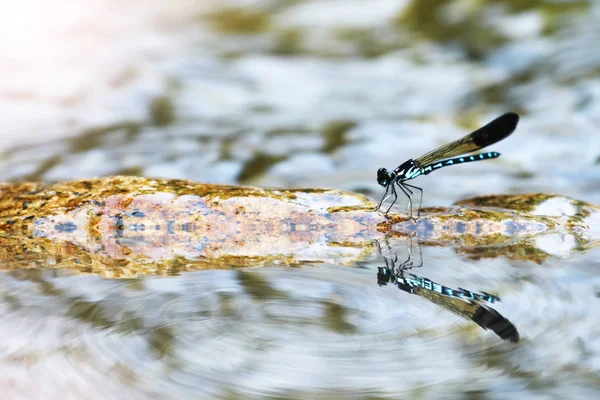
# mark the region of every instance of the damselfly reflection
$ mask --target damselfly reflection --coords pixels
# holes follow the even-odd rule
[[[462,138],[433,150],[418,158],[408,160],[389,173],[386,168],[380,168],[377,173],[377,182],[387,190],[375,210],[378,210],[387,199],[393,195],[394,199],[386,212],[388,213],[398,198],[396,190],[396,184],[409,199],[408,210],[412,219],[412,207],[413,189],[420,191],[419,212],[422,204],[423,190],[418,187],[405,183],[405,181],[413,179],[421,175],[426,175],[438,169],[453,165],[484,160],[499,157],[500,153],[490,152],[465,156],[459,156],[487,147],[509,136],[516,128],[520,117],[515,113],[506,113],[477,130]]]
[[[517,329],[511,322],[489,306],[482,304],[482,302],[492,304],[501,300],[498,296],[482,291],[476,292],[461,288],[454,289],[440,284],[422,276],[406,272],[416,266],[422,267],[422,262],[418,265],[414,264],[411,255],[412,251],[409,251],[409,259],[397,265],[398,258],[391,249],[388,242],[388,247],[392,256],[384,256],[378,241],[378,248],[385,262],[385,267],[378,267],[377,282],[381,287],[390,283],[396,286],[402,291],[419,296],[453,313],[476,323],[485,330],[490,330],[497,334],[501,339],[516,343],[520,338]]]

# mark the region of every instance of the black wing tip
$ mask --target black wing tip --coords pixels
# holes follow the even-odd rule
[[[508,131],[513,132],[516,128],[519,121],[520,117],[517,113],[513,112],[508,112],[504,114],[497,118],[497,120],[501,120],[505,125],[505,126]]]
[[[514,132],[519,121],[519,115],[513,112],[509,112],[500,116],[495,119],[471,134],[470,137],[476,145],[480,148],[486,147],[506,138]]]

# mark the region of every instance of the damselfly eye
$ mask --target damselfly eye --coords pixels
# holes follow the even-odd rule
[[[389,175],[387,169],[385,168],[380,168],[377,173],[377,180],[380,185],[386,187],[389,185],[390,181]]]

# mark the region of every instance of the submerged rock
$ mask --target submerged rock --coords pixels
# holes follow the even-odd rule
[[[4,269],[44,266],[66,267],[107,276],[134,276],[138,274],[170,274],[185,270],[278,264],[295,265],[311,262],[349,264],[360,260],[375,250],[374,242],[387,237],[409,237],[424,245],[453,246],[473,258],[499,256],[540,261],[551,254],[560,255],[575,248],[584,249],[598,242],[598,231],[592,229],[598,219],[598,207],[559,196],[541,195],[486,196],[462,201],[454,207],[423,209],[418,219],[409,219],[400,213],[387,215],[373,211],[376,203],[359,194],[335,189],[297,189],[283,190],[236,186],[199,184],[189,181],[116,176],[104,178],[50,184],[38,183],[9,183],[0,185],[0,265]],[[556,246],[555,235],[573,237],[571,244]]]

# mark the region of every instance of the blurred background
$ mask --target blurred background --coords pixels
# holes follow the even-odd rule
[[[0,19],[0,106],[0,180],[64,180],[116,174],[189,179],[202,182],[291,187],[336,187],[362,192],[378,198],[381,194],[375,178],[377,167],[391,168],[468,132],[507,111],[517,111],[523,118],[514,136],[492,147],[504,155],[495,161],[448,169],[414,182],[425,189],[424,205],[446,205],[466,196],[489,193],[554,192],[600,203],[600,146],[598,128],[600,121],[600,3],[589,0],[313,0],[141,1],[83,0],[77,3],[28,0],[4,3]]]
[[[424,206],[446,206],[465,197],[485,194],[548,192],[600,204],[600,1],[589,0],[82,0],[75,2],[40,0],[0,1],[0,181],[65,180],[120,174],[164,178],[183,178],[200,182],[285,187],[327,187],[354,190],[379,200],[384,190],[375,182],[378,167],[390,168],[464,135],[507,111],[517,111],[522,118],[514,135],[489,148],[502,153],[499,159],[445,169],[413,182],[424,189]],[[424,267],[418,273],[444,285],[491,292],[503,298],[494,307],[516,325],[522,338],[519,344],[508,343],[440,307],[394,288],[376,286],[376,273],[383,260],[376,253],[351,266],[317,264],[303,268],[270,267],[253,270],[201,271],[174,277],[150,277],[119,281],[45,268],[0,273],[0,391],[7,399],[300,398],[344,399],[407,398],[591,398],[599,396],[600,336],[597,311],[600,289],[598,252],[570,253],[577,241],[569,235],[551,242],[565,257],[549,256],[543,264],[502,258],[469,260],[444,247],[423,248]]]

